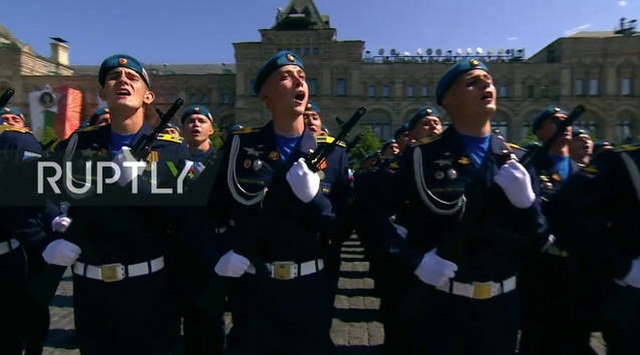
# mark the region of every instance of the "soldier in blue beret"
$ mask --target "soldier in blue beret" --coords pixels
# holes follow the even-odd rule
[[[304,121],[306,126],[317,136],[324,135],[328,135],[328,133],[324,131],[324,128],[320,114],[320,109],[318,105],[313,102],[309,101],[305,110],[304,117]]]
[[[88,122],[90,126],[100,126],[110,124],[110,111],[108,107],[103,107],[96,110],[96,111],[90,118]]]
[[[16,196],[16,190],[31,190],[32,186],[23,187],[23,181],[35,177],[35,169],[31,170],[27,167],[35,164],[42,152],[40,144],[29,130],[24,128],[24,117],[18,109],[11,107],[2,107],[0,111],[0,193],[1,198],[0,214],[2,218],[0,225],[0,277],[3,281],[3,290],[0,294],[0,302],[5,305],[2,318],[6,325],[0,333],[0,354],[20,355],[25,349],[27,354],[41,353],[45,337],[48,331],[48,307],[36,307],[27,296],[27,285],[37,267],[42,264],[42,259],[37,253],[31,253],[47,243],[47,237],[38,217],[39,210],[25,205],[29,199],[22,196]]]
[[[181,120],[185,139],[189,147],[190,155],[192,161],[196,162],[196,171],[198,175],[205,167],[205,162],[214,154],[215,149],[211,143],[210,137],[215,133],[215,127],[213,121],[213,117],[210,111],[205,107],[201,105],[192,105],[184,111]]]
[[[129,55],[117,54],[105,59],[101,64],[98,77],[101,99],[105,101],[110,112],[111,124],[76,131],[72,136],[58,145],[58,149],[49,159],[60,164],[69,161],[73,163],[72,176],[81,181],[96,181],[101,175],[85,176],[85,163],[113,162],[120,174],[116,182],[104,181],[103,189],[92,187],[82,194],[68,188],[61,194],[50,192],[55,201],[73,201],[66,214],[71,222],[68,229],[56,233],[56,239],[45,247],[42,255],[50,267],[71,267],[73,274],[76,335],[81,353],[91,354],[173,354],[179,335],[178,316],[173,288],[168,275],[169,242],[179,233],[180,218],[175,217],[181,210],[172,206],[179,201],[179,173],[183,170],[188,154],[186,145],[171,137],[159,135],[151,142],[148,155],[132,149],[140,139],[151,134],[153,128],[144,122],[145,111],[155,100],[146,71],[138,60]]]
[[[415,142],[427,137],[442,134],[442,129],[441,116],[439,112],[436,108],[429,106],[422,106],[416,113],[407,123],[408,134],[410,142]]]
[[[587,166],[589,163],[593,154],[594,148],[594,143],[590,135],[586,130],[578,129],[574,127],[572,134],[572,138],[569,145],[569,151],[572,161],[573,161],[583,166]]]
[[[179,126],[172,122],[168,122],[165,127],[162,133],[165,134],[169,135],[176,138],[182,139],[181,135],[181,131]]]
[[[573,201],[559,198],[564,192],[570,182],[581,178],[577,175],[584,175],[583,167],[570,159],[570,145],[572,138],[572,128],[557,125],[568,118],[568,111],[557,105],[549,105],[536,116],[533,123],[533,132],[541,143],[541,147],[549,146],[547,151],[537,153],[531,161],[539,178],[543,212],[549,224],[548,239],[552,242],[542,252],[527,259],[519,275],[518,286],[522,301],[522,315],[519,354],[586,354],[593,353],[590,347],[590,325],[588,316],[590,312],[584,300],[589,298],[587,285],[586,274],[576,267],[568,249],[566,231],[571,221],[562,214],[555,212],[568,209]],[[562,134],[552,142],[548,142],[560,127],[564,127]]]
[[[12,107],[4,107],[0,109],[0,118],[4,124],[19,128],[24,128],[26,125],[26,120],[24,116],[18,108]]]
[[[539,251],[547,241],[544,231],[546,223],[533,187],[538,187],[536,174],[520,164],[516,158],[525,151],[506,143],[502,137],[492,134],[491,119],[497,109],[496,89],[488,67],[476,59],[463,59],[447,70],[438,83],[436,95],[438,104],[445,108],[452,124],[440,135],[411,146],[404,154],[398,172],[384,180],[384,186],[394,188],[378,188],[375,193],[363,193],[362,207],[368,219],[362,224],[369,236],[377,238],[382,251],[402,265],[400,277],[409,280],[409,286],[397,287],[395,313],[413,328],[404,330],[404,343],[396,342],[397,349],[385,349],[392,353],[435,354],[513,354],[517,342],[519,301],[515,291],[517,276],[522,264],[522,253]]]
[[[210,205],[213,210],[210,214],[228,222],[225,235],[230,241],[229,247],[220,250],[221,257],[214,264],[216,273],[233,283],[230,300],[234,324],[228,339],[228,349],[234,354],[248,355],[259,354],[312,354],[323,355],[331,353],[330,333],[334,286],[327,272],[328,263],[323,245],[327,238],[339,241],[349,231],[344,222],[348,193],[347,155],[344,149],[339,147],[328,157],[310,169],[307,162],[310,153],[318,149],[317,139],[303,121],[309,94],[303,62],[294,52],[279,51],[266,61],[254,81],[254,89],[272,114],[272,119],[263,128],[236,131],[223,148],[223,163],[214,186]]]

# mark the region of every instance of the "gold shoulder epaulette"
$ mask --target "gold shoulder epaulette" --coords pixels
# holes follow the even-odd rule
[[[432,135],[423,138],[413,143],[413,145],[422,145],[431,143],[440,139],[440,135]]]
[[[331,144],[335,139],[334,137],[330,136],[317,136],[316,139],[316,143],[322,143]],[[344,148],[346,147],[346,143],[342,141],[340,141],[336,144],[339,146]]]
[[[582,171],[586,173],[587,174],[592,175],[596,175],[598,172],[598,170],[596,166],[592,165],[588,165],[584,167],[583,167]]]
[[[261,129],[260,128],[252,127],[243,127],[243,128],[236,130],[232,132],[234,135],[237,134],[245,134],[257,132]]]
[[[77,132],[88,132],[96,130],[104,126],[88,126],[81,128],[77,129]]]
[[[158,134],[156,138],[157,140],[166,141],[172,142],[180,144],[182,143],[184,139],[181,137],[176,137],[172,135],[168,134],[160,133],[162,134]]]
[[[16,127],[5,124],[1,124],[3,125],[0,125],[0,133],[5,132],[12,132],[27,133],[31,133],[31,131],[27,129],[21,128]]]
[[[620,146],[615,150],[619,152],[624,152],[637,150],[640,149],[640,145],[636,144],[625,144]]]

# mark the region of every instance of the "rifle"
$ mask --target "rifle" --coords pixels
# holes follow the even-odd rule
[[[585,111],[584,105],[578,105],[571,111],[565,120],[555,120],[556,130],[553,135],[540,146],[531,149],[520,159],[520,163],[525,166],[531,162],[534,157],[540,154],[546,153],[549,149],[556,141],[559,138],[564,134],[565,130],[575,122]]]
[[[340,143],[344,141],[350,132],[355,126],[360,119],[367,111],[366,107],[362,106],[356,110],[356,111],[348,121],[342,124],[340,132],[330,144],[319,145],[317,148],[306,160],[308,166],[311,171],[315,172],[319,171],[322,163]]]
[[[160,116],[161,120],[158,126],[155,127],[150,134],[144,135],[137,140],[131,150],[133,156],[138,160],[145,160],[151,151],[151,146],[156,138],[156,136],[164,130],[167,124],[172,118],[185,101],[181,98],[177,98],[166,113],[162,114],[160,110],[157,110]]]
[[[15,93],[15,89],[11,88],[7,88],[0,98],[0,107],[5,107],[8,103]]]

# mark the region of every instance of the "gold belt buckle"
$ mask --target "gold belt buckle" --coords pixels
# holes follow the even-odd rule
[[[493,282],[473,282],[473,298],[476,299],[483,300],[488,299],[492,297],[492,286]]]
[[[107,282],[111,282],[123,280],[125,276],[124,269],[124,265],[120,263],[115,263],[113,264],[108,264],[100,266],[100,270],[102,281]]]
[[[293,278],[297,275],[292,275],[296,272],[293,272],[296,265],[296,263],[292,262],[273,262],[273,278],[280,280],[288,280]]]

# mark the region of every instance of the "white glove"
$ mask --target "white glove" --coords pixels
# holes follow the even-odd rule
[[[631,268],[628,274],[621,280],[619,280],[619,284],[629,285],[636,288],[640,288],[640,256],[639,258],[633,259],[632,262]]]
[[[143,172],[146,167],[146,163],[142,161],[137,161],[131,152],[130,148],[126,146],[123,146],[122,149],[115,154],[113,161],[119,168],[118,184],[122,186],[126,185]],[[118,175],[117,171],[115,175]]]
[[[514,160],[510,160],[500,168],[497,174],[495,175],[494,180],[504,191],[511,204],[518,208],[527,208],[531,206],[535,200],[535,195],[532,188],[530,176],[524,167],[519,163]]]
[[[214,269],[217,274],[221,276],[232,277],[238,277],[242,276],[246,272],[251,272],[253,268],[248,259],[241,255],[235,253],[231,250],[224,255],[220,258],[216,265]]]
[[[61,214],[53,219],[51,223],[51,227],[53,231],[63,233],[66,231],[70,224],[71,224],[72,220],[64,214]]]
[[[458,268],[456,264],[440,257],[436,254],[438,248],[435,248],[425,254],[421,262],[414,272],[415,275],[422,281],[433,286],[441,286],[449,279],[454,277]]]
[[[304,158],[299,158],[292,166],[286,174],[286,179],[294,193],[302,202],[307,203],[311,201],[315,197],[319,190],[320,184],[320,178],[318,174],[311,171],[307,166]]]
[[[81,253],[81,249],[76,245],[63,239],[57,239],[48,244],[48,245],[43,252],[42,255],[44,259],[47,263],[62,266],[70,266],[74,263]]]

